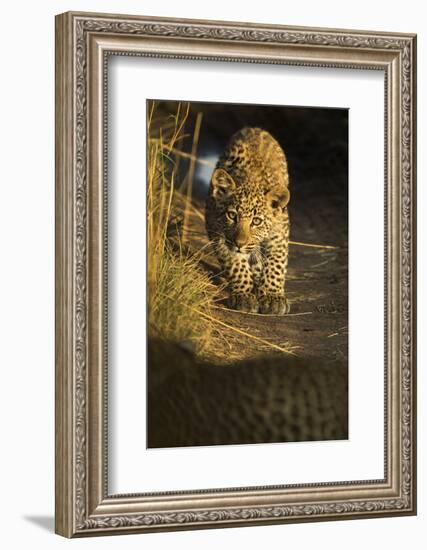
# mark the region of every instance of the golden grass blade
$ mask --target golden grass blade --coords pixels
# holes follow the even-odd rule
[[[286,349],[271,342],[262,338],[255,336],[243,330],[222,321],[217,318],[186,304],[182,304],[187,308],[208,320],[220,325],[241,335],[254,340],[274,349],[281,352],[296,356],[294,352]],[[170,296],[164,295],[172,301],[174,301]]]
[[[181,103],[178,104],[178,108],[177,113],[175,117],[175,130],[173,135],[170,141],[169,147],[173,147],[176,141],[181,134],[188,117],[190,110],[190,104],[189,101],[186,105],[186,112],[182,115],[182,119],[179,123],[179,119],[181,112]]]
[[[196,308],[192,308],[188,306],[192,310],[205,318],[216,323],[233,331],[248,338],[252,339],[281,352],[296,356],[294,352],[286,349],[264,339],[253,335],[249,333],[222,321],[208,314],[198,310]]]
[[[155,101],[153,101],[148,103],[147,108],[149,110],[149,114],[147,123],[148,133],[151,126],[155,109]]]
[[[248,312],[232,309],[222,306],[211,306],[217,309],[228,311],[244,315],[259,316],[264,318],[265,317],[279,317],[279,315],[259,313],[252,312]],[[308,312],[287,313],[286,315],[280,316],[281,317],[285,318],[291,316],[299,316],[310,315],[314,313],[310,311]]]
[[[312,248],[331,249],[339,249],[339,247],[338,246],[326,245],[321,244],[307,243],[295,241],[289,241],[289,244],[296,246],[310,247]]]
[[[194,155],[190,153],[185,152],[163,143],[163,148],[170,152],[171,152],[177,156],[193,161],[200,164],[214,168],[215,167],[215,163],[211,161],[205,159],[201,159]],[[155,138],[151,138],[150,141],[159,141]]]
[[[186,232],[188,225],[189,211],[191,207],[192,203],[192,191],[195,168],[195,160],[197,157],[197,150],[203,114],[202,112],[199,112],[196,118],[192,146],[191,159],[189,168],[187,188],[186,193],[186,197],[184,213],[183,226],[182,241],[184,244],[187,236]]]

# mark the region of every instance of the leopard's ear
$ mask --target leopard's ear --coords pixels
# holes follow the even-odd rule
[[[223,169],[217,168],[213,173],[211,180],[211,191],[212,195],[215,199],[219,199],[223,198],[229,194],[234,190],[236,186],[234,181],[230,174]]]
[[[267,199],[270,205],[274,210],[279,209],[284,209],[288,205],[290,198],[290,190],[286,187],[278,189],[272,189],[267,192]]]

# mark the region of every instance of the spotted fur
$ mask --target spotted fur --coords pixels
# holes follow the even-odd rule
[[[278,142],[266,131],[259,128],[244,128],[233,135],[223,154],[219,159],[211,179],[205,219],[208,234],[228,283],[230,306],[238,310],[274,314],[283,314],[289,312],[289,305],[285,293],[290,223],[287,206],[290,198],[287,162],[285,154]]]
[[[287,356],[274,356],[236,362],[232,366],[206,363],[193,356],[187,349],[173,343],[157,340],[148,340],[149,369],[148,374],[148,416],[147,421],[148,447],[179,447],[183,446],[241,444],[300,441],[339,440],[348,438],[347,364],[343,362]]]

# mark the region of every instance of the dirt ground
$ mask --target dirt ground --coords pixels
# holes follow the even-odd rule
[[[215,363],[222,362],[231,363],[244,359],[250,359],[287,353],[278,349],[286,350],[299,357],[305,358],[337,360],[342,363],[347,361],[348,320],[347,295],[347,272],[348,250],[342,238],[338,243],[332,239],[334,232],[334,220],[330,213],[323,213],[324,220],[320,220],[318,211],[314,225],[319,227],[319,231],[310,221],[311,217],[310,212],[304,213],[301,207],[295,219],[291,218],[291,239],[288,274],[286,286],[288,298],[291,303],[291,313],[285,316],[250,314],[228,309],[225,294],[223,303],[218,304],[215,314],[218,319],[238,330],[233,331],[224,326],[218,327],[221,333],[206,352],[206,359]],[[204,224],[201,216],[193,212],[191,216],[191,229],[188,237],[191,248],[196,250],[207,244],[208,240],[204,233]],[[213,255],[203,266],[215,279],[218,275],[219,268]],[[203,212],[203,203],[196,203],[198,212]],[[314,238],[314,232],[318,238],[320,231],[324,239]],[[249,333],[247,337],[242,333]]]

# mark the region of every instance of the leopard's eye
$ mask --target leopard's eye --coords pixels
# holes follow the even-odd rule
[[[229,219],[233,221],[235,221],[237,217],[237,212],[230,210],[226,212],[226,214]]]
[[[262,218],[258,217],[254,217],[252,220],[252,225],[257,226],[259,226],[262,222],[263,221]]]

